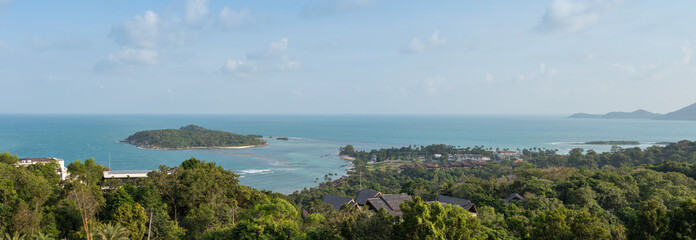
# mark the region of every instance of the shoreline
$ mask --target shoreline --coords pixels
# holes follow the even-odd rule
[[[198,147],[178,148],[172,148],[160,147],[152,146],[136,145],[123,141],[122,142],[130,144],[135,146],[139,148],[147,149],[162,150],[179,150],[200,149],[243,149],[261,147],[268,145],[270,145],[268,143],[264,144],[252,145],[237,146],[221,147]]]
[[[338,155],[339,158],[346,160],[351,161],[351,162],[355,160],[356,158],[348,156],[349,155]]]

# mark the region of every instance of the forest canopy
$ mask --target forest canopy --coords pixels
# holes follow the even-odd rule
[[[217,130],[211,130],[195,125],[189,125],[178,129],[167,129],[140,131],[130,136],[123,141],[144,148],[167,149],[211,148],[219,148],[263,145],[267,142],[256,135],[243,135]]]

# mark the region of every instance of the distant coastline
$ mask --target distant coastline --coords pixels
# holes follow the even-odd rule
[[[601,119],[640,119],[663,120],[681,120],[696,121],[696,103],[693,104],[678,110],[665,114],[654,113],[641,109],[631,112],[612,112],[604,114],[598,114],[576,113],[567,117],[570,118],[578,118]]]
[[[239,146],[218,147],[217,146],[209,147],[197,147],[177,148],[170,148],[154,146],[150,146],[146,145],[142,146],[137,146],[135,147],[147,149],[164,150],[178,150],[199,149],[243,149],[261,147],[268,145],[268,143],[264,143],[266,144],[249,145]],[[128,142],[122,141],[120,141],[126,143]]]

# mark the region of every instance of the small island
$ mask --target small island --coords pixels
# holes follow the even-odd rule
[[[268,144],[265,140],[258,138],[257,135],[243,135],[217,130],[211,130],[195,125],[189,125],[178,129],[167,129],[139,131],[122,141],[142,148],[159,149],[169,149],[173,150],[199,148],[247,148],[260,146]]]
[[[584,144],[589,145],[640,145],[641,143],[637,141],[589,141],[584,143]]]

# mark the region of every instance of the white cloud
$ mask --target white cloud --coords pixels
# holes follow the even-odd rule
[[[269,49],[273,51],[285,51],[287,48],[288,44],[288,40],[287,38],[283,38],[279,40],[280,41],[270,43],[270,47]]]
[[[181,21],[176,19],[166,21],[162,19],[154,12],[148,10],[141,15],[137,15],[119,24],[113,26],[109,36],[119,45],[120,49],[109,54],[107,59],[97,64],[94,69],[100,70],[107,69],[129,65],[144,65],[149,66],[158,65],[160,52],[164,48],[171,45],[180,46],[184,44],[186,33]]]
[[[437,94],[440,90],[440,86],[444,79],[443,77],[430,77],[425,80],[422,83],[423,88],[426,94],[431,95]]]
[[[229,9],[226,5],[220,13],[218,17],[221,24],[221,25],[227,29],[231,29],[237,27],[249,18],[249,10],[247,9],[243,9],[237,12]]]
[[[546,72],[546,65],[544,63],[540,63],[539,65],[540,71],[541,74],[545,74]]]
[[[209,12],[208,5],[208,0],[187,0],[185,7],[185,16],[186,22],[191,23],[196,23],[202,20],[206,16],[207,16]]]
[[[554,75],[556,75],[557,71],[557,70],[553,68],[549,68],[545,63],[539,63],[537,71],[524,74],[520,74],[512,78],[520,82],[522,82],[528,80],[551,80]]]
[[[122,64],[145,65],[150,65],[150,66],[158,64],[158,55],[157,51],[146,49],[136,49],[127,47],[123,47],[121,50],[114,53],[111,53],[108,57],[108,61],[115,64]]]
[[[422,52],[428,50],[437,48],[446,45],[446,37],[441,37],[439,34],[439,30],[435,30],[432,36],[426,40],[422,40],[419,38],[414,38],[409,46],[405,47],[400,51],[403,53],[415,53]]]
[[[142,16],[138,15],[120,25],[112,27],[110,35],[117,43],[126,46],[146,48],[154,48],[158,46],[158,44],[160,33],[159,25],[160,21],[158,15],[151,11],[146,11]]]
[[[255,64],[242,61],[238,60],[228,59],[227,60],[223,66],[222,71],[226,73],[235,73],[245,75],[247,75],[251,73],[256,71],[258,69]]]
[[[298,68],[301,64],[300,62],[292,58],[288,49],[289,45],[289,40],[286,38],[281,38],[280,40],[269,43],[268,49],[246,53],[246,61],[227,59],[226,63],[223,66],[222,71],[226,73],[234,73],[238,74],[242,73],[248,75],[254,72],[271,71],[279,71],[290,70]]]
[[[545,32],[571,32],[584,29],[598,22],[606,12],[608,10],[620,4],[623,0],[552,0],[541,21],[536,27],[536,29]]]
[[[613,63],[608,65],[610,66],[610,67],[618,69],[623,71],[632,73],[637,71],[637,69],[635,66],[627,64],[623,64]]]
[[[493,74],[489,73],[486,73],[485,76],[485,82],[490,83],[492,82],[494,78]]]

